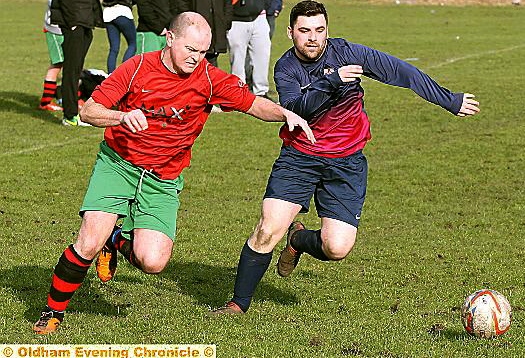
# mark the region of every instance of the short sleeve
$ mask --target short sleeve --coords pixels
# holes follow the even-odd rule
[[[131,82],[139,65],[141,59],[140,55],[132,58],[116,68],[114,72],[99,85],[94,90],[91,97],[97,103],[101,104],[107,108],[110,108],[118,104],[119,101],[123,98],[130,88]]]
[[[225,72],[213,66],[208,66],[208,73],[212,86],[212,91],[211,98],[209,103],[213,105],[220,105],[223,110],[227,111],[236,110],[242,112],[247,112],[251,107],[255,99],[255,95],[249,91],[249,87],[236,76]]]

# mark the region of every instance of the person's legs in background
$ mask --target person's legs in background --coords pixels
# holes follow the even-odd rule
[[[63,71],[62,88],[64,115],[63,124],[76,126],[81,124],[78,114],[78,87],[80,75],[83,68],[85,58],[93,38],[92,29],[78,26],[73,30],[68,28],[62,27],[62,32],[64,36],[64,41],[63,45],[64,57]]]
[[[265,15],[260,15],[254,22],[253,33],[248,48],[248,52],[253,68],[252,78],[253,82],[253,93],[259,96],[267,96],[269,89],[269,82],[268,78],[270,58],[271,44],[269,33],[269,26]]]
[[[119,16],[112,22],[117,26],[118,30],[122,33],[127,43],[127,48],[123,55],[122,62],[124,62],[133,56],[134,56],[137,48],[136,28],[133,20],[128,18],[124,16]]]
[[[56,111],[61,111],[62,107],[52,101],[56,98],[57,86],[57,79],[59,74],[62,69],[62,63],[57,64],[53,64],[49,66],[45,77],[42,97],[41,98],[39,108],[43,110]]]
[[[230,57],[231,73],[239,77],[242,81],[246,83],[246,79],[245,64],[248,45],[250,38],[251,26],[251,22],[232,21],[232,26],[227,35]]]
[[[63,66],[64,57],[62,47],[63,39],[63,35],[54,34],[50,32],[45,32],[50,61],[50,65],[47,70],[44,81],[42,97],[41,98],[39,108],[43,110],[56,111],[62,111],[62,107],[53,101],[57,96],[57,82],[58,76]]]
[[[266,18],[269,25],[270,31],[269,35],[271,40],[275,31],[275,25],[276,19],[275,15],[270,15],[268,13]]]
[[[119,29],[113,21],[105,23],[106,29],[109,45],[109,50],[107,60],[107,68],[108,74],[112,73],[116,67],[117,57],[119,52],[120,46],[120,33]]]

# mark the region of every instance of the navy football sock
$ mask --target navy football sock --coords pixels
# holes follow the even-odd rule
[[[293,248],[299,252],[304,252],[309,254],[315,258],[319,260],[325,261],[329,261],[329,258],[325,254],[322,249],[321,231],[319,230],[315,231],[311,230],[299,230],[294,236],[291,244]]]
[[[245,312],[247,311],[249,307],[256,288],[268,268],[272,258],[272,252],[268,253],[258,253],[251,249],[246,242],[242,249],[237,270],[237,274],[234,289],[234,296],[232,300],[235,303]]]

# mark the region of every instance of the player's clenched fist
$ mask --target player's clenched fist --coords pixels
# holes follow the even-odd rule
[[[120,120],[120,124],[128,127],[133,133],[144,130],[148,128],[148,123],[146,117],[140,109],[135,109],[131,111],[123,114]]]

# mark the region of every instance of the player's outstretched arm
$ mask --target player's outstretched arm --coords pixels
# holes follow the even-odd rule
[[[267,122],[287,122],[290,131],[293,131],[295,127],[300,127],[305,133],[308,139],[314,144],[316,140],[306,120],[294,113],[278,105],[267,99],[259,97],[256,97],[250,109],[246,113]]]
[[[462,105],[459,112],[458,112],[457,116],[463,117],[476,114],[480,111],[479,106],[479,102],[475,100],[474,99],[474,95],[469,93],[465,93],[464,92]]]
[[[134,133],[148,128],[148,123],[146,118],[140,109],[136,109],[129,112],[123,112],[110,109],[96,102],[91,98],[89,98],[84,105],[80,113],[81,119],[85,122],[97,127],[107,127],[121,125],[125,126]]]

